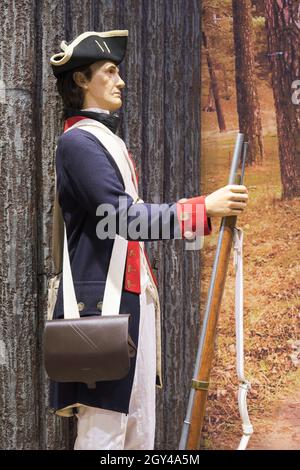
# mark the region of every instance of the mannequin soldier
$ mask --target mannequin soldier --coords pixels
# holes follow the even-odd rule
[[[52,56],[50,62],[57,81],[57,88],[64,104],[65,124],[64,132],[58,139],[56,154],[57,194],[65,223],[75,291],[81,316],[101,314],[103,295],[114,239],[100,237],[96,227],[99,220],[97,209],[101,204],[109,203],[115,208],[119,225],[125,212],[129,223],[138,217],[130,212],[132,208],[140,206],[139,221],[144,230],[143,235],[133,238],[127,228],[124,238],[129,239],[121,298],[120,313],[131,313],[130,334],[137,347],[136,357],[132,358],[130,372],[123,380],[97,382],[95,389],[89,389],[84,383],[61,383],[50,381],[50,405],[60,416],[77,416],[78,432],[74,449],[116,450],[127,449],[153,449],[155,433],[155,386],[162,387],[161,367],[160,314],[156,280],[148,261],[143,242],[147,240],[159,240],[164,238],[164,227],[169,229],[169,238],[194,239],[198,234],[207,235],[211,233],[211,216],[239,215],[246,207],[248,196],[247,187],[239,185],[226,186],[205,197],[198,196],[168,204],[148,204],[132,195],[138,190],[132,162],[124,143],[116,134],[118,118],[115,112],[122,106],[121,90],[126,86],[119,74],[118,66],[125,56],[128,30],[100,32],[85,32],[68,44],[64,40],[61,44],[62,52]],[[59,286],[54,312],[54,318],[61,318],[63,310],[62,280]],[[161,223],[154,237],[152,229],[156,222]],[[120,208],[120,198],[126,199],[125,210]]]

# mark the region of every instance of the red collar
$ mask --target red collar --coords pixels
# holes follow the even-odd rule
[[[71,117],[66,119],[64,125],[64,132],[74,125],[76,123],[81,120],[86,119],[88,119],[84,116],[73,116]]]

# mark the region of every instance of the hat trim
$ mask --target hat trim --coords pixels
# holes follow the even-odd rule
[[[101,37],[101,38],[121,36],[128,36],[128,30],[111,30],[113,31],[101,32],[86,32],[81,34],[68,45],[66,45],[65,41],[62,41],[64,47],[64,51],[53,55],[50,59],[50,63],[53,65],[58,66],[66,64],[72,56],[75,45],[76,46],[83,40],[92,35]]]

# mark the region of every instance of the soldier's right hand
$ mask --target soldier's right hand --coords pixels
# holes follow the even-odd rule
[[[221,188],[206,196],[205,201],[206,210],[207,216],[211,217],[218,216],[230,216],[239,215],[243,212],[246,207],[248,200],[248,190],[246,186],[242,185],[227,185]]]

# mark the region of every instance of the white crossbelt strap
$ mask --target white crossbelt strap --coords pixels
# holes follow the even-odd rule
[[[113,247],[105,289],[103,298],[102,315],[115,315],[119,314],[120,305],[122,290],[123,277],[124,273],[127,250],[128,241],[118,235],[116,235]]]
[[[244,348],[243,325],[243,231],[235,226],[234,231],[233,245],[234,243],[234,263],[236,275],[235,284],[235,310],[236,332],[236,366],[238,378],[240,382],[239,386],[238,399],[239,410],[242,422],[243,435],[237,450],[245,450],[248,444],[248,442],[253,432],[253,427],[249,418],[247,406],[247,394],[250,387],[250,382],[244,377]]]
[[[122,176],[127,193],[132,197],[135,202],[138,198],[138,186],[133,165],[123,140],[111,131],[103,124],[95,120],[87,118],[76,123],[69,128],[66,132],[75,128],[81,128],[89,132],[97,137],[113,158],[117,165]]]
[[[128,241],[116,234],[111,256],[104,292],[102,310],[102,315],[115,315],[119,314],[122,290],[122,285],[126,259]],[[139,198],[131,178],[130,172],[126,171],[123,153],[121,154],[115,138],[121,140],[102,124],[89,119],[85,119],[84,123],[79,121],[69,128],[66,132],[75,127],[80,127],[87,126],[86,130],[94,134],[100,139],[99,131],[101,135],[101,141],[106,148],[113,157],[119,168],[124,182],[126,191],[135,199]],[[74,286],[71,269],[67,240],[66,228],[64,223],[64,241],[63,264],[63,288],[64,310],[64,318],[73,318],[80,317]]]
[[[63,295],[64,317],[65,319],[78,318],[80,317],[79,311],[78,307],[74,288],[72,275],[69,256],[67,241],[66,227],[64,223],[64,236],[63,259]]]
[[[135,203],[143,203],[144,201],[138,196],[138,184],[134,167],[131,158],[129,157],[127,148],[123,140],[111,131],[103,124],[93,119],[84,119],[74,124],[70,129],[75,127],[82,128],[97,137],[113,158],[119,169],[125,185],[126,192],[131,196]],[[159,303],[157,290],[152,278],[152,276],[147,262],[146,261],[144,249],[144,242],[139,242],[141,254],[141,260],[144,264],[149,278],[151,282],[147,283],[147,287],[155,301]]]
[[[83,128],[97,137],[114,159],[121,173],[125,186],[126,192],[132,197],[135,202],[144,202],[138,196],[138,186],[133,166],[124,143],[118,136],[114,134],[105,126],[99,122],[91,119],[85,119],[76,123],[65,132],[67,132],[75,127]],[[122,285],[126,259],[128,241],[116,234],[114,243],[105,287],[102,309],[102,315],[111,315],[119,313],[122,290]],[[64,227],[63,287],[64,307],[64,317],[69,318],[80,317],[72,277],[68,248],[67,243],[66,228]],[[143,257],[144,255],[143,250],[144,246],[143,242],[139,242]]]
[[[123,275],[124,273],[126,257],[128,241],[118,235],[116,235],[114,243],[104,291],[102,310],[101,315],[115,315],[119,314],[122,289]],[[64,314],[64,319],[78,318],[80,317],[74,286],[71,269],[67,241],[66,228],[64,223],[64,240],[63,263],[63,292]]]

